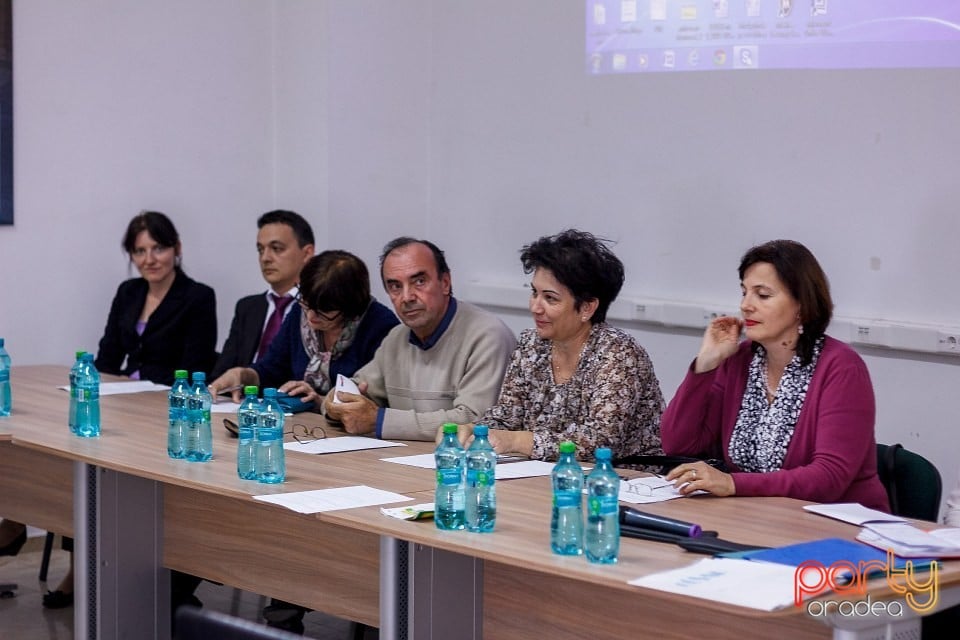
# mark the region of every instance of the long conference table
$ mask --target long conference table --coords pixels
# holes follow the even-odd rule
[[[253,499],[254,495],[364,485],[408,495],[415,503],[433,501],[433,471],[384,462],[380,458],[433,451],[432,443],[318,456],[288,451],[286,483],[269,486],[237,478],[235,464],[236,446],[214,414],[214,459],[205,464],[174,460],[166,455],[166,393],[152,392],[101,397],[102,433],[99,438],[79,438],[66,429],[68,394],[55,388],[67,381],[66,366],[23,366],[12,369],[14,414],[0,422],[0,515],[75,537],[75,638],[169,638],[169,569],[178,570],[380,628],[381,638],[512,638],[544,636],[556,639],[646,637],[669,638],[800,638],[919,637],[919,620],[882,579],[871,581],[870,599],[902,602],[903,617],[859,618],[835,614],[818,621],[795,606],[772,613],[629,585],[631,579],[691,564],[703,557],[666,544],[623,538],[619,564],[599,567],[581,558],[556,556],[549,550],[550,480],[542,477],[498,482],[497,530],[491,534],[438,531],[431,521],[403,521],[383,516],[377,506],[304,514]],[[643,506],[644,510],[698,523],[740,543],[775,546],[827,537],[854,538],[858,528],[803,511],[804,502],[785,498],[714,498],[706,496]],[[939,574],[941,607],[960,603],[960,561],[945,562]],[[287,421],[323,426],[330,438],[343,433],[314,414],[298,414]]]

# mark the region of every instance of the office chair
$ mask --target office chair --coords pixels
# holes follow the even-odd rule
[[[937,522],[942,490],[941,476],[935,465],[920,455],[905,449],[899,444],[887,445],[877,443],[878,475],[888,494],[892,514],[900,516]]]

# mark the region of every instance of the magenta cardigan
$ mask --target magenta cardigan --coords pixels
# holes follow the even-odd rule
[[[722,457],[731,471],[738,496],[783,496],[823,503],[857,502],[867,507],[889,512],[888,497],[877,475],[877,457],[874,432],[875,404],[872,386],[865,363],[848,345],[827,336],[781,469],[766,473],[740,472],[730,459],[728,449],[746,385],[749,364],[753,356],[749,341],[742,342],[737,352],[711,371],[697,375],[691,366],[677,392],[662,416],[661,430],[663,451],[669,455]]]

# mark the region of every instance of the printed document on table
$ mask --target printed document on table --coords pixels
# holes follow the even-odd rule
[[[779,564],[727,558],[708,558],[683,568],[662,572],[631,580],[628,584],[766,611],[772,611],[794,605],[794,581],[795,567]]]
[[[301,443],[296,441],[284,443],[284,449],[291,451],[296,451],[313,454],[323,454],[393,447],[404,447],[408,445],[401,443],[381,440],[369,437],[353,436],[345,436],[333,438],[324,438],[306,443]]]
[[[555,463],[533,460],[525,460],[503,464],[497,464],[495,477],[499,480],[543,476],[550,476]],[[435,469],[435,463],[434,454],[422,454],[387,458],[382,458],[383,461],[407,465],[427,469]]]
[[[857,503],[839,503],[837,504],[815,504],[804,506],[803,509],[820,515],[840,520],[852,524],[862,526],[869,522],[907,522],[903,518],[865,507]]]
[[[254,499],[279,505],[300,513],[307,514],[376,505],[412,501],[412,498],[396,493],[381,490],[362,485],[319,490],[253,496]]]
[[[170,387],[152,382],[148,380],[130,380],[132,381],[112,382],[104,382],[100,384],[100,396],[128,394],[153,391],[165,391],[170,389]],[[69,392],[69,385],[57,387],[60,389]]]

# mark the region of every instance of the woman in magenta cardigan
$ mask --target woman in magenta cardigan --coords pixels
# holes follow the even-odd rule
[[[708,325],[698,354],[661,420],[663,450],[666,454],[722,458],[730,473],[726,473],[701,462],[681,464],[668,474],[685,495],[700,490],[719,496],[783,496],[818,502],[857,502],[872,508],[889,511],[888,497],[878,478],[874,432],[875,404],[871,381],[865,363],[850,347],[824,334],[833,313],[827,278],[810,250],[795,241],[777,240],[750,249],[741,260],[739,271],[742,293],[741,318],[717,317]],[[746,340],[740,343],[740,334],[745,328]]]

